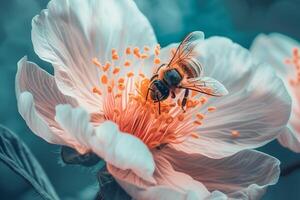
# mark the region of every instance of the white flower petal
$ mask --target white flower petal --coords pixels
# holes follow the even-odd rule
[[[275,69],[277,74],[282,78],[286,77],[289,73],[293,71],[293,68],[286,65],[284,64],[285,60],[291,56],[293,48],[298,47],[300,47],[300,44],[294,40],[286,36],[277,33],[273,33],[269,35],[261,34],[256,37],[253,42],[250,49],[251,53],[257,58],[265,62],[267,62]]]
[[[283,81],[289,93],[292,98],[292,111],[288,125],[290,130],[285,133],[280,135],[278,139],[281,144],[286,147],[296,152],[300,152],[300,86],[291,86],[290,79],[295,79],[297,76],[295,68],[296,67],[285,64],[285,60],[292,57],[292,49],[296,48],[300,49],[300,44],[296,41],[286,36],[277,33],[273,33],[269,35],[262,34],[256,37],[251,47],[251,52],[258,58],[264,61],[269,63],[276,71]]]
[[[99,58],[102,63],[111,59],[111,50],[114,48],[123,53],[128,45],[142,47],[146,45],[152,46],[157,42],[151,26],[148,21],[138,9],[133,1],[129,0],[112,0],[108,1],[104,0],[53,0],[49,2],[47,9],[42,11],[41,14],[35,17],[32,22],[32,38],[35,51],[41,58],[53,64],[55,71],[55,77],[59,87],[63,93],[76,98],[82,106],[90,112],[99,110],[101,103],[96,95],[91,92],[92,88],[99,85],[99,72],[96,66],[93,65],[92,60],[95,57]]]
[[[298,134],[296,134],[288,128],[287,128],[286,132],[282,133],[278,138],[278,142],[283,146],[288,148],[293,151],[297,153],[300,153],[300,135]]]
[[[50,143],[57,144],[65,144],[64,140],[57,135],[56,135],[43,118],[36,110],[33,97],[31,93],[27,92],[21,92],[23,93],[19,94],[18,101],[18,110],[21,115],[30,129],[38,136],[42,138],[46,141]],[[59,131],[58,129],[57,132]]]
[[[199,139],[190,138],[181,144],[172,145],[174,148],[191,153],[199,153],[214,158],[220,158],[231,155],[241,150],[262,146],[282,133],[289,117],[291,100],[281,80],[277,77],[272,69],[267,65],[260,63],[253,59],[247,50],[225,38],[217,37],[212,37],[202,42],[198,50],[201,53],[198,58],[204,67],[204,75],[214,78],[223,84],[229,92],[227,96],[216,98],[209,98],[208,102],[201,108],[200,112],[207,114],[203,121],[203,125],[198,128]],[[214,106],[218,109],[213,112],[207,112],[208,106]],[[241,135],[238,136],[231,134],[236,131]]]
[[[20,113],[25,120],[28,125],[35,134],[41,137],[47,141],[51,143],[61,144],[65,144],[65,139],[64,141],[65,134],[59,126],[54,120],[55,112],[55,106],[61,103],[68,103],[73,105],[77,105],[76,101],[69,97],[62,94],[57,87],[53,76],[52,76],[45,71],[40,68],[35,64],[31,62],[27,61],[27,57],[23,57],[18,63],[18,69],[16,77],[16,95],[18,103],[18,108]]]
[[[137,138],[129,134],[120,132],[116,124],[112,122],[108,121],[102,123],[94,129],[90,122],[90,118],[87,112],[81,108],[73,108],[69,105],[59,105],[56,109],[56,120],[66,132],[70,133],[82,145],[87,148],[88,148],[101,157],[107,162],[121,169],[131,169],[136,174],[145,180],[152,182],[154,181],[152,177],[155,167],[154,161],[151,153],[145,144]]]
[[[259,199],[264,193],[267,186],[276,184],[280,174],[280,170],[279,168],[280,162],[275,158],[257,151],[247,150],[242,151],[232,156],[220,159],[212,159],[199,154],[187,154],[183,152],[177,151],[168,147],[162,149],[160,154],[169,161],[175,170],[179,172],[185,173],[192,177],[196,180],[203,183],[210,191],[216,190],[226,194],[229,198],[246,200],[251,199]]]
[[[156,169],[153,176],[157,184],[149,184],[145,182],[128,170],[124,171],[109,165],[108,168],[109,172],[115,177],[118,182],[133,198],[138,199],[176,199],[174,200],[188,199],[195,200],[208,198],[210,195],[210,193],[202,183],[195,180],[187,174],[180,172],[176,171],[168,161],[168,160],[161,156],[159,151],[155,151],[154,154]],[[176,197],[174,196],[176,193]]]

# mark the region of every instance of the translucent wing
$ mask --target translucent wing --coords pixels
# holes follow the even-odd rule
[[[194,50],[195,48],[204,37],[203,33],[198,31],[197,31],[190,33],[180,44],[176,50],[174,55],[170,62],[169,62],[168,66],[173,66],[177,64],[182,66],[186,66],[188,69],[185,70],[195,71],[193,72],[193,77],[197,77],[201,75],[202,69],[201,63],[194,57]]]
[[[188,89],[202,93],[213,96],[217,96],[218,97],[223,96],[228,94],[228,92],[224,85],[218,81],[210,77],[197,77],[199,78],[189,79],[188,79],[186,83],[182,83],[180,86],[180,88],[184,88]]]

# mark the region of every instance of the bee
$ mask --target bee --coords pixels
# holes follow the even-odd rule
[[[171,98],[176,98],[176,91],[180,90],[184,90],[184,95],[181,104],[182,109],[185,113],[185,108],[189,94],[189,90],[194,91],[208,95],[218,97],[228,94],[227,89],[218,81],[210,77],[202,77],[203,69],[202,65],[199,60],[195,56],[195,49],[199,42],[203,37],[202,32],[196,32],[189,33],[185,38],[180,44],[177,48],[174,54],[169,63],[165,63],[159,66],[154,72],[152,77],[147,91],[146,99],[147,101],[149,93],[154,103],[158,103],[159,115],[160,113],[160,102],[166,100],[171,94]]]

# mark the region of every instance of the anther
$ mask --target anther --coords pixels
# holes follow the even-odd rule
[[[101,80],[102,84],[107,84],[108,82],[108,77],[106,75],[102,75]]]
[[[104,72],[108,71],[111,65],[111,63],[110,62],[106,62],[105,67],[104,65],[103,69]]]
[[[111,93],[113,89],[111,86],[107,86],[107,89],[108,93]]]
[[[160,64],[160,62],[161,62],[159,58],[155,58],[154,61],[155,64]]]
[[[112,59],[114,60],[118,60],[119,58],[118,53],[117,55],[116,53],[112,55]]]
[[[116,74],[120,72],[120,68],[119,67],[115,67],[113,71],[113,74]]]
[[[160,53],[160,50],[159,49],[155,49],[155,54],[157,57]]]
[[[121,91],[125,89],[125,88],[124,84],[120,83],[119,85],[118,83],[118,89],[121,90]]]
[[[198,120],[194,121],[194,124],[201,126],[202,124],[202,122],[200,121],[196,121]]]
[[[144,51],[149,51],[151,49],[147,46],[144,46]]]
[[[145,78],[145,75],[143,73],[139,73],[139,75],[141,78]]]
[[[95,93],[99,95],[102,95],[101,91],[97,88],[95,86],[92,91],[94,92],[92,93]]]
[[[195,116],[200,120],[203,120],[204,118],[204,114],[199,113]]]
[[[201,97],[200,100],[201,104],[205,104],[206,103],[208,99],[205,97]]]
[[[211,106],[206,109],[210,112],[212,112],[216,110],[216,108],[217,107]]]
[[[182,114],[181,113],[178,117],[179,122],[180,121],[183,121],[184,119],[184,115]]]
[[[199,137],[199,135],[193,132],[192,134],[191,132],[191,136],[196,139],[200,138]]]
[[[140,57],[143,59],[147,59],[149,56],[148,55],[144,53],[143,55],[142,53]]]
[[[236,138],[240,136],[240,132],[236,130],[234,130],[231,132],[231,136],[234,138]]]
[[[98,67],[101,67],[101,64],[97,58],[93,58],[92,60],[93,64],[94,64]]]
[[[128,55],[131,54],[131,50],[130,47],[127,47],[126,50],[126,52],[124,52]]]
[[[119,98],[123,96],[121,95],[123,94],[119,93],[115,95],[115,98]]]
[[[129,78],[134,76],[134,73],[132,72],[128,72],[127,75],[128,79]]]
[[[124,83],[125,81],[125,79],[123,78],[119,78],[118,83]]]
[[[169,124],[173,122],[173,118],[170,116],[166,119],[166,123]]]
[[[128,59],[126,62],[125,60],[124,66],[128,67],[131,66],[131,63]]]
[[[118,117],[120,115],[120,111],[117,109],[112,110],[114,111],[114,114],[115,112]]]

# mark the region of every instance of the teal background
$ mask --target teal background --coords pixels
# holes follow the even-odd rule
[[[184,35],[195,30],[203,30],[207,37],[214,35],[223,35],[248,48],[255,36],[259,33],[278,32],[283,33],[300,41],[300,0],[187,0],[136,0],[138,6],[148,18],[153,26],[160,44],[164,46],[171,42],[180,41]],[[30,38],[31,26],[31,19],[47,5],[48,0],[1,0],[0,5],[0,123],[11,129],[23,139],[43,166],[59,195],[63,199],[84,199],[81,195],[91,195],[85,199],[91,199],[97,189],[95,170],[71,166],[62,166],[59,162],[59,146],[51,145],[32,134],[18,113],[14,90],[14,80],[17,68],[16,64],[20,58],[26,55],[45,69],[52,73],[51,65],[43,62],[34,54]],[[28,184],[23,181],[0,162],[0,199],[39,199]],[[300,169],[288,176],[281,178],[278,184],[269,188],[263,199],[267,200],[300,199]],[[275,141],[259,149],[278,158],[282,163],[282,167],[300,161],[300,156],[282,147]]]

